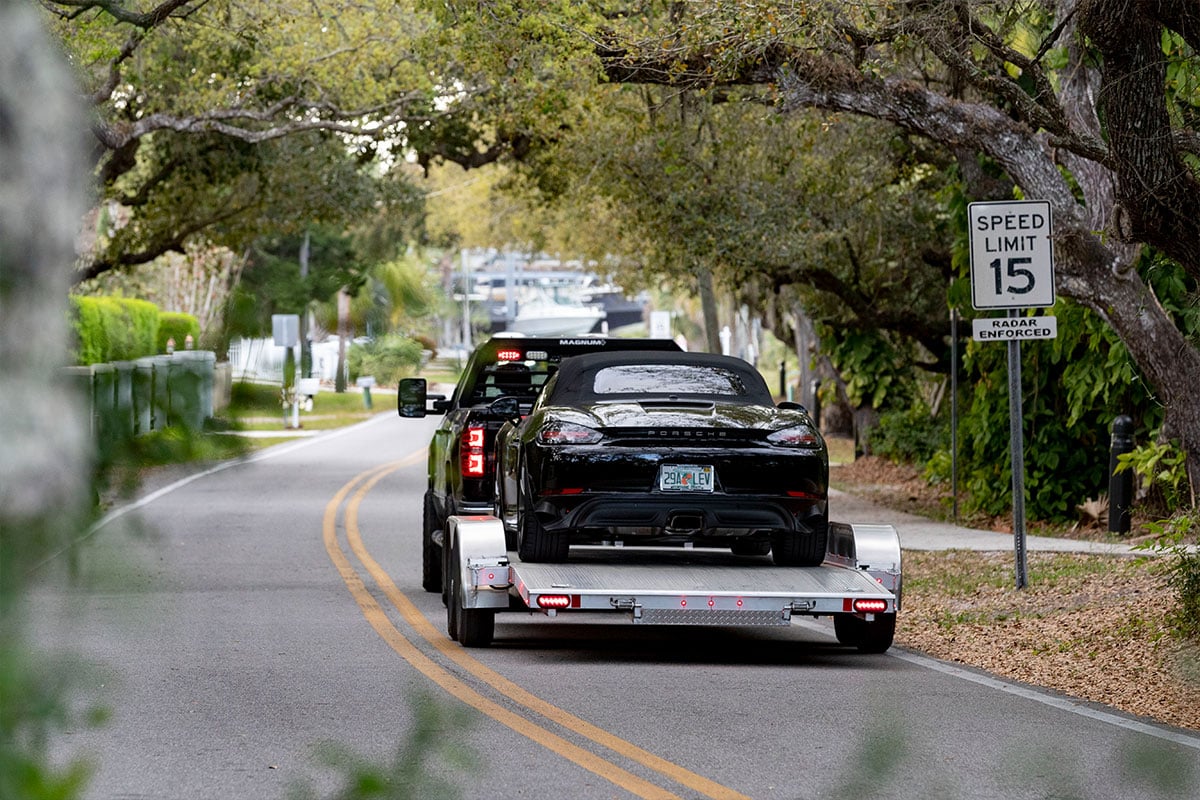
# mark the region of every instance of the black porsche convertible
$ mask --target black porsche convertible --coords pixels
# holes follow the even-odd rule
[[[824,560],[828,535],[828,459],[826,445],[805,409],[791,402],[775,405],[765,381],[753,366],[735,357],[680,352],[610,352],[565,358],[524,420],[515,414],[497,437],[497,510],[523,561],[565,562],[572,544],[656,545],[729,548],[738,555],[767,555],[778,565],[813,566]]]

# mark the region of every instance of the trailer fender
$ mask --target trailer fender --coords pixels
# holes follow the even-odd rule
[[[446,533],[449,552],[458,554],[458,559],[449,563],[449,569],[455,570],[459,579],[456,583],[460,594],[461,607],[467,609],[479,608],[504,609],[509,607],[508,590],[511,580],[503,526],[500,520],[492,516],[452,516],[447,520]]]
[[[900,606],[902,582],[902,562],[899,535],[892,525],[856,523],[830,523],[829,561],[865,571],[886,589],[895,595],[897,610]]]

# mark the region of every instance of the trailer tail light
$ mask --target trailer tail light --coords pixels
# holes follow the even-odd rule
[[[571,597],[568,595],[540,595],[537,599],[537,603],[540,608],[557,609],[563,609],[571,607]]]
[[[461,451],[461,470],[464,476],[476,478],[484,476],[486,460],[484,449],[484,427],[472,427],[466,429],[462,434]]]
[[[880,599],[857,599],[853,601],[853,611],[860,613],[885,613],[888,609],[888,601]]]

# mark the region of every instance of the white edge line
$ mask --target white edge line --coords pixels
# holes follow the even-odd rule
[[[1040,690],[1017,684],[984,674],[980,674],[927,656],[903,651],[892,651],[891,655],[902,660],[1007,693],[1011,694],[1062,710],[1129,730],[1163,739],[1193,749],[1200,750],[1200,737],[1179,731],[1157,726],[1091,707],[1079,700],[1050,694]]]
[[[1185,747],[1200,750],[1200,736],[1169,727],[1164,724],[1151,724],[1088,706],[1085,702],[1005,680],[994,676],[958,666],[932,657],[893,648],[886,655],[929,669],[1071,713],[1128,730],[1166,740]],[[793,624],[831,636],[831,630],[815,621],[794,619]]]
[[[302,439],[292,443],[273,446],[247,457],[222,462],[208,469],[189,475],[136,500],[109,512],[91,526],[80,539],[86,539],[108,524],[133,511],[142,508],[155,500],[192,482],[232,467],[265,460],[290,453],[308,446],[347,434],[391,416],[387,413],[380,413],[366,420],[350,426],[334,429],[312,437]]]

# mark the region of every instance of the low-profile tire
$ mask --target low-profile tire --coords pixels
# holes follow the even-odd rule
[[[519,519],[518,554],[521,560],[532,563],[561,563],[567,560],[569,553],[569,541],[565,533],[547,531],[534,514],[529,512],[522,512]]]
[[[768,554],[771,550],[771,542],[762,540],[753,540],[752,539],[734,541],[730,546],[730,550],[734,555],[745,556],[763,556]]]
[[[828,525],[824,524],[809,532],[779,531],[772,535],[771,550],[774,563],[780,566],[794,566],[809,567],[818,566],[825,560],[828,544]]]
[[[442,547],[432,541],[432,534],[440,527],[439,522],[431,493],[426,492],[424,498],[422,528],[422,587],[429,592],[443,592],[443,580]]]
[[[856,647],[861,653],[876,654],[885,652],[893,645],[896,622],[896,614],[876,614],[874,620],[869,621],[852,614],[834,614],[835,635],[840,643]]]

